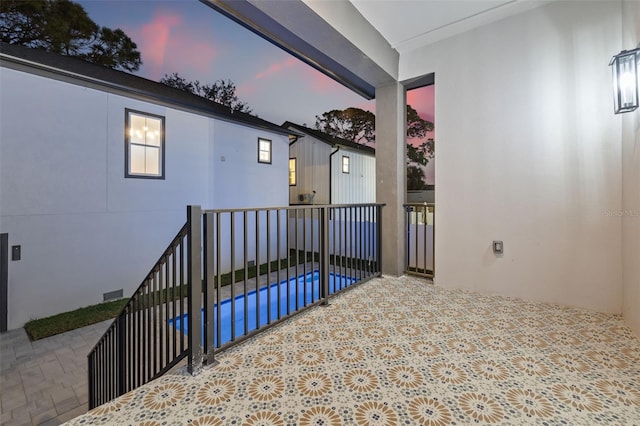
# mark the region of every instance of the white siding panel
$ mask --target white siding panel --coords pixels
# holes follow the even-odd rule
[[[290,147],[290,158],[297,158],[298,178],[297,186],[290,186],[290,204],[300,204],[299,197],[300,194],[309,194],[315,191],[314,204],[329,204],[329,156],[332,150],[331,146],[327,144],[309,136],[306,136],[301,138]]]
[[[331,204],[337,204],[371,203],[375,202],[375,157],[359,153],[354,151],[341,150],[333,156],[331,179]],[[350,159],[350,173],[342,173],[342,156],[348,156]]]

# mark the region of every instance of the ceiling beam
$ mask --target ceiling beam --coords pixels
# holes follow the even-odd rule
[[[240,24],[367,99],[374,99],[376,87],[394,81],[397,77],[398,54],[389,45],[385,46],[391,52],[386,59],[387,65],[384,69],[324,19],[315,11],[301,0],[257,1],[253,0],[200,0],[200,1]],[[369,29],[379,35],[347,0],[335,2],[326,2],[334,5],[339,4],[344,8],[351,7],[358,17],[366,23]],[[370,33],[368,39],[376,39]]]

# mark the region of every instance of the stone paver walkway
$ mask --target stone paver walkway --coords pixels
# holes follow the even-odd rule
[[[61,424],[87,411],[87,355],[111,322],[110,320],[36,341],[31,343],[23,328],[0,334],[0,425],[56,425]]]

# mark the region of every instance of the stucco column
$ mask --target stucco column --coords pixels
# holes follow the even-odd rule
[[[382,274],[396,276],[402,275],[404,270],[405,252],[404,218],[402,205],[405,199],[406,177],[405,157],[406,143],[406,96],[404,88],[401,84],[396,82],[376,88],[376,202],[387,204],[382,213]]]

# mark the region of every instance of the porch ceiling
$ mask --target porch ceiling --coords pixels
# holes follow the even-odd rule
[[[200,0],[205,4],[224,14],[361,95],[369,99],[374,98],[376,88],[399,80],[399,59],[402,54],[431,43],[542,5],[554,0],[463,0],[455,1],[433,0],[391,0],[381,1],[359,0],[292,0],[270,1],[248,0]]]

